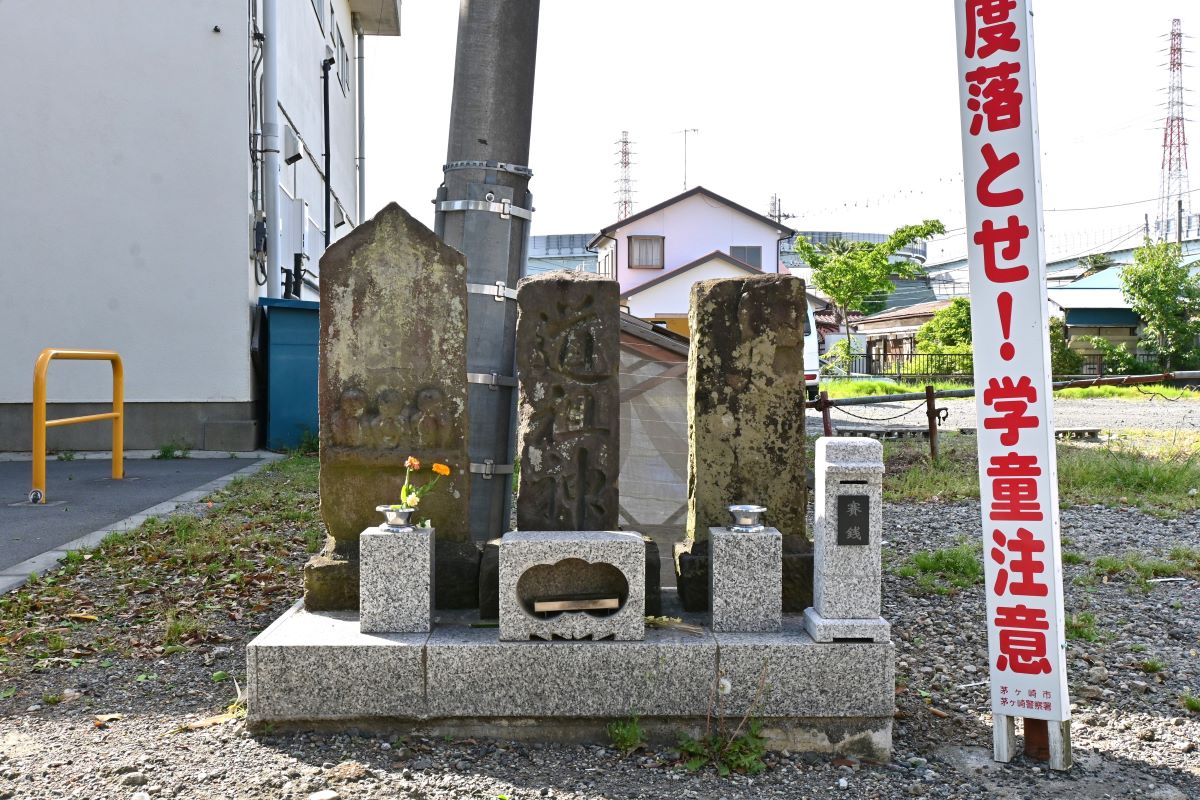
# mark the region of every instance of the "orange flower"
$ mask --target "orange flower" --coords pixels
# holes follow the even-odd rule
[[[420,461],[416,458],[410,455],[406,460],[404,466],[409,470],[419,470],[421,467]]]
[[[446,465],[438,463],[434,463],[432,467],[433,472],[440,476],[449,476],[451,472],[450,468]]]

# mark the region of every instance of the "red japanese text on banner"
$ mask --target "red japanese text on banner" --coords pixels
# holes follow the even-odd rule
[[[1057,474],[1054,445],[1042,207],[1030,3],[1025,0],[955,0],[976,395],[992,709],[993,713],[1053,720],[1069,719],[1059,532]]]

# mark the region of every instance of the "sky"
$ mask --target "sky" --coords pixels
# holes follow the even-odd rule
[[[699,129],[687,136],[686,187],[700,185],[765,215],[775,193],[795,229],[883,232],[928,218],[941,219],[951,234],[930,244],[930,263],[965,256],[963,189],[953,5],[932,0],[841,0],[835,3],[806,0],[541,0],[531,152],[534,234],[592,233],[616,220],[617,141],[625,129],[633,142],[634,212],[684,190],[684,129]],[[1182,19],[1185,100],[1191,102],[1200,86],[1200,55],[1186,52],[1200,37],[1200,13],[1195,0],[1043,0],[1034,5],[1034,37],[1048,259],[1087,254],[1115,242],[1136,242],[1145,212],[1156,218],[1168,73],[1165,49],[1173,17]],[[372,212],[394,199],[432,228],[434,195],[446,154],[459,4],[451,0],[403,0],[401,37],[370,37],[366,51],[367,206]],[[1200,122],[1189,117],[1191,140],[1200,142]],[[1200,163],[1193,158],[1192,188],[1200,188]],[[1200,214],[1200,192],[1194,192],[1191,212]]]

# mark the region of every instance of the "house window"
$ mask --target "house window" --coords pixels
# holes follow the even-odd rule
[[[349,56],[339,27],[335,27],[335,31],[334,35],[337,53],[338,76],[340,84],[344,93],[349,92]]]
[[[324,31],[324,16],[325,0],[311,0],[314,11],[316,14],[318,23],[322,31]]]
[[[664,236],[630,236],[628,240],[629,244],[629,267],[637,269],[662,269],[664,265],[663,255],[664,249]]]
[[[761,246],[736,246],[730,245],[730,256],[756,268],[762,269],[762,250]]]

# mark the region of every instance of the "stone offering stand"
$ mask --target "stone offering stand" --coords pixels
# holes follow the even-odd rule
[[[879,617],[882,454],[876,441],[818,442],[816,535],[805,554],[803,453],[803,283],[777,275],[703,283],[693,293],[694,334],[688,371],[691,415],[689,542],[689,593],[703,610],[675,612],[690,628],[646,626],[646,598],[657,591],[641,533],[615,530],[618,496],[617,283],[576,273],[553,273],[524,280],[518,290],[518,447],[524,472],[517,502],[518,528],[499,538],[497,569],[479,570],[481,547],[464,534],[467,484],[451,481],[448,496],[430,507],[433,527],[394,532],[371,526],[351,534],[346,525],[387,497],[408,452],[465,463],[465,377],[453,330],[421,333],[451,356],[413,364],[386,361],[407,319],[460,320],[465,300],[460,257],[394,204],[326,252],[338,281],[322,281],[322,367],[322,510],[332,537],[306,572],[306,596],[247,646],[248,714],[252,727],[403,728],[431,733],[509,738],[603,740],[607,722],[636,715],[652,738],[702,730],[709,715],[757,718],[773,747],[888,757],[894,706],[894,651],[887,623]],[[410,285],[420,271],[460,281],[441,292],[415,292],[397,319],[363,292],[385,280]],[[717,512],[738,502],[767,506],[767,526],[724,527]],[[478,610],[452,610],[465,582],[478,597],[498,597],[499,622],[480,622]],[[789,584],[808,587],[812,600],[799,609]],[[716,380],[721,388],[706,393],[703,380]]]

